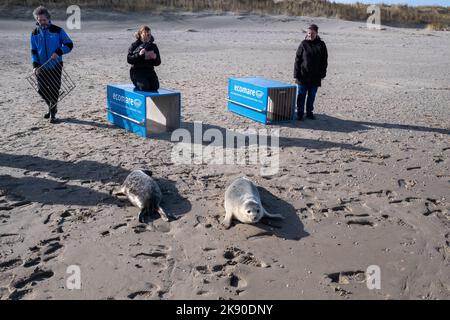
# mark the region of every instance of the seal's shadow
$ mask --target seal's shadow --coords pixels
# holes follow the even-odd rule
[[[269,218],[263,218],[256,226],[264,230],[260,235],[267,235],[269,236],[274,235],[280,238],[291,240],[298,240],[309,235],[304,229],[303,224],[297,214],[295,209],[292,205],[280,198],[279,198],[271,193],[265,188],[258,186],[258,190],[260,193],[261,199],[263,206],[269,213],[276,214],[281,214],[285,220]]]
[[[166,212],[171,214],[178,218],[191,211],[192,206],[189,200],[181,195],[180,194],[176,186],[176,182],[172,180],[163,178],[154,177],[160,188],[163,195],[161,203],[161,206]]]

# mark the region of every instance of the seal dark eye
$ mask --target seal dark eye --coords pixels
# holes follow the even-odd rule
[[[257,213],[260,213],[260,210],[258,208]]]
[[[247,213],[251,213],[250,209],[249,211],[248,209]]]

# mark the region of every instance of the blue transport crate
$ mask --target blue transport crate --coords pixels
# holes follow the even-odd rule
[[[179,92],[159,88],[158,92],[147,92],[134,90],[134,84],[119,84],[117,85],[107,85],[107,118],[109,122],[126,129],[141,136],[146,137],[153,133],[170,132],[180,127],[181,115],[181,96]]]
[[[294,117],[296,98],[296,86],[294,85],[267,79],[260,77],[244,77],[240,78],[230,78],[228,85],[228,110],[240,115],[265,124],[288,121],[292,121]]]

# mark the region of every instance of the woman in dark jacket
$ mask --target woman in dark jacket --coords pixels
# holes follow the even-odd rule
[[[313,114],[315,97],[318,89],[321,85],[321,80],[326,77],[326,73],[328,64],[328,56],[327,49],[325,44],[318,35],[318,29],[317,25],[313,24],[308,28],[308,32],[305,40],[303,40],[298,49],[296,55],[294,71],[294,77],[298,85],[297,108],[297,119],[302,121],[303,117],[306,97],[308,96],[306,104],[307,119],[315,119]]]
[[[137,40],[129,47],[127,59],[128,63],[132,65],[130,72],[131,79],[137,90],[144,91],[157,91],[159,88],[159,82],[158,77],[154,69],[155,66],[159,66],[161,64],[161,60],[158,48],[154,42],[154,39],[148,26],[142,26],[135,35]]]

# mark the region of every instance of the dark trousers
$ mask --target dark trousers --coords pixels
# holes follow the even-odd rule
[[[306,102],[306,111],[307,115],[313,115],[315,97],[317,92],[318,88],[317,86],[298,85],[297,108],[297,117],[303,117],[304,113],[305,105],[305,100]]]
[[[147,70],[143,69],[141,70],[131,69],[130,71],[130,75],[131,79],[137,90],[144,91],[158,91],[159,87],[159,81],[156,72],[153,70]]]
[[[59,93],[61,86],[61,82],[62,64],[58,64],[52,68],[46,69],[41,69],[37,72],[38,92],[47,104],[49,106],[49,110],[50,114],[54,117],[57,111],[57,104],[59,97]]]

